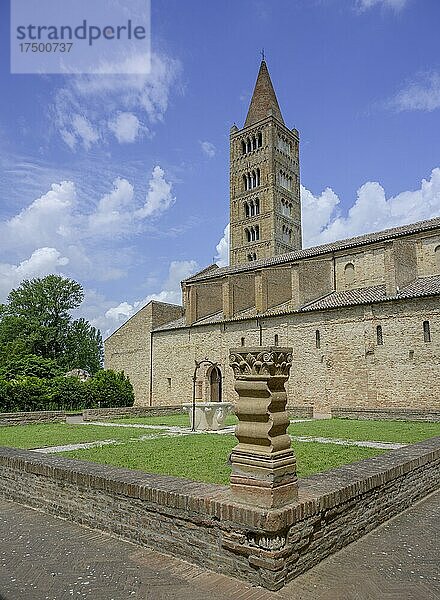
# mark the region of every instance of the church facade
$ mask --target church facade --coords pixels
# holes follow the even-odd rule
[[[244,127],[232,126],[230,138],[230,263],[228,267],[210,266],[182,282],[182,306],[151,302],[140,310],[105,341],[105,367],[126,372],[134,386],[136,405],[179,405],[192,399],[195,361],[206,359],[217,364],[199,369],[195,384],[196,398],[204,401],[235,400],[232,371],[228,365],[229,348],[240,346],[293,346],[293,364],[288,386],[288,404],[296,406],[312,406],[316,412],[328,412],[335,407],[440,409],[440,217],[429,220],[302,250],[299,166],[299,133],[285,125],[266,64],[263,59]]]

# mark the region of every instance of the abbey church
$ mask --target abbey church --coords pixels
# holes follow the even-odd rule
[[[313,407],[314,411],[327,413],[338,407],[440,409],[440,218],[408,225],[306,249],[302,249],[299,153],[299,133],[285,124],[266,65],[263,59],[243,129],[232,126],[230,138],[230,264],[226,267],[210,266],[182,282],[182,307],[153,301],[141,309],[105,341],[105,367],[126,372],[133,384],[137,405],[178,405],[192,400],[194,363],[206,358],[218,365],[199,370],[195,384],[196,398],[204,401],[235,400],[232,369],[228,365],[229,349],[238,346],[293,346],[293,363],[287,391],[289,405]]]

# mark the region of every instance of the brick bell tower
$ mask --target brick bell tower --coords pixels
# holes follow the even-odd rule
[[[285,125],[264,58],[261,63],[252,98],[244,126],[240,131],[236,125],[231,128],[230,141],[230,265],[235,266],[297,250],[302,248],[299,166],[299,132],[295,129],[288,129]]]

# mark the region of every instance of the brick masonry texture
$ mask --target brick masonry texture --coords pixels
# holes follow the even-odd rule
[[[179,414],[183,414],[184,412],[182,408],[174,405],[175,406],[167,406],[149,407],[141,406],[125,407],[111,408],[89,409],[83,410],[83,421],[109,420],[127,417],[141,417],[158,416]]]
[[[363,535],[438,487],[440,483],[440,438],[437,437],[373,458],[300,480],[299,502],[277,510],[262,510],[232,502],[229,489],[223,486],[203,484],[182,479],[145,473],[52,456],[42,456],[28,451],[0,447],[0,493],[3,497],[97,529],[112,533],[138,544],[148,546],[214,570],[243,579],[272,590],[280,589],[287,582],[310,568],[327,556]]]
[[[380,420],[385,420],[421,421],[440,422],[440,410],[427,410],[407,409],[403,408],[399,409],[379,409],[351,408],[344,408],[332,408],[331,413],[333,418],[357,419]]]
[[[35,423],[65,422],[66,418],[65,412],[61,411],[37,411],[33,412],[24,412],[0,413],[0,426],[25,425]]]

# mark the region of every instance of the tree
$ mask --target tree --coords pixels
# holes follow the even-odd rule
[[[65,362],[63,365],[67,371],[74,368],[80,368],[85,370],[92,374],[96,373],[102,367],[103,357],[103,346],[102,337],[100,331],[93,327],[85,319],[81,318],[72,322],[69,327],[66,338]]]
[[[11,291],[8,297],[8,303],[3,313],[8,326],[8,317],[18,320],[20,333],[19,337],[28,339],[31,343],[33,352],[46,358],[58,359],[63,355],[66,332],[71,321],[70,310],[77,308],[82,302],[84,295],[81,285],[74,281],[57,275],[49,275],[45,277],[23,281],[18,288]]]
[[[82,368],[93,373],[102,367],[103,346],[100,332],[83,319],[73,320],[70,311],[79,307],[83,299],[84,295],[81,285],[73,280],[56,275],[49,275],[45,277],[23,281],[18,288],[11,291],[6,305],[0,305],[0,367],[9,361],[4,359],[12,354],[19,357],[15,364],[23,363],[23,357],[30,354],[54,361],[62,369]]]

